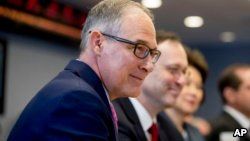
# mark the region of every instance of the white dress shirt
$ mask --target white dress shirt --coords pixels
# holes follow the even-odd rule
[[[148,131],[151,126],[152,126],[153,122],[157,123],[156,122],[156,118],[152,119],[149,113],[141,103],[135,98],[129,98],[129,99],[131,102],[133,106],[134,107],[137,114],[140,122],[141,124],[147,139],[149,141],[151,140],[151,136]]]

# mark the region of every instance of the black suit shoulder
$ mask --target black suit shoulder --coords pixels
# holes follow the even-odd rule
[[[189,138],[190,141],[205,141],[205,139],[201,134],[197,128],[187,123],[186,123],[184,127],[188,134]]]
[[[147,140],[140,122],[137,114],[132,104],[128,98],[121,98],[116,100],[115,100],[112,102],[116,110],[118,119],[118,131],[119,141],[147,141]]]
[[[232,116],[225,112],[222,112],[219,116],[214,119],[210,121],[209,121],[212,127],[212,129],[223,128],[224,130],[231,131],[236,129],[234,128],[240,128],[241,126]]]
[[[223,111],[219,116],[209,121],[209,122],[211,126],[211,131],[207,138],[208,141],[219,141],[219,137],[222,132],[234,132],[236,128],[241,128],[241,126],[232,116],[227,113],[228,112]]]
[[[165,140],[163,141],[184,141],[184,139],[182,135],[178,130],[173,122],[165,112],[162,112],[158,114],[157,119],[158,122],[160,127],[160,132],[161,136],[165,136]],[[184,127],[188,135],[189,140],[192,141],[203,141],[205,140],[197,129],[189,124],[184,124]]]
[[[163,141],[167,140],[165,141],[184,141],[183,137],[182,136],[177,129],[174,124],[165,112],[160,112],[157,116],[157,121],[160,128],[160,135],[165,137],[165,140]]]

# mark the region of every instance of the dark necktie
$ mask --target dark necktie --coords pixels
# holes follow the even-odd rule
[[[154,123],[153,123],[151,127],[149,129],[149,133],[151,134],[152,140],[150,141],[158,141],[158,137],[159,138],[157,125]]]

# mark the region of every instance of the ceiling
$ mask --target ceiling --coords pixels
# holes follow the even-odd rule
[[[155,16],[155,25],[157,30],[162,29],[176,32],[183,38],[184,42],[193,44],[216,43],[222,43],[219,37],[221,33],[227,31],[234,32],[236,37],[235,42],[244,43],[250,43],[250,0],[163,0],[163,3],[161,7],[157,9],[153,9],[152,11]],[[183,19],[187,16],[191,16],[192,15],[201,16],[204,20],[204,25],[200,28],[189,28],[185,27],[183,23]],[[101,0],[58,0],[64,3],[69,3],[83,9],[89,9]],[[134,0],[139,2],[141,0]]]

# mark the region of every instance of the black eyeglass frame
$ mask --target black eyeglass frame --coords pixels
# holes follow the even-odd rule
[[[135,56],[141,59],[145,59],[149,54],[150,52],[150,55],[152,51],[153,52],[155,53],[156,51],[156,57],[153,57],[154,61],[153,59],[153,63],[156,63],[158,60],[161,54],[161,52],[159,50],[155,49],[151,49],[147,46],[144,44],[138,43],[122,38],[108,34],[100,32],[102,33],[100,34],[104,34],[103,35],[111,38],[117,41],[129,44],[134,45],[134,49],[133,52]],[[142,45],[146,47],[148,50],[149,51],[145,52],[144,56],[143,57],[136,55],[136,50],[138,46],[138,45]]]

